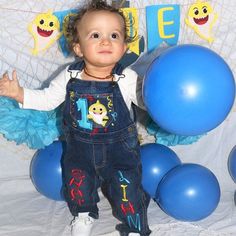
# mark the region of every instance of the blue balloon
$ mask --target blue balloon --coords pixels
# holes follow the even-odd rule
[[[197,221],[202,219],[210,215],[216,208],[219,202],[220,198],[220,187],[217,179],[213,173],[207,168],[197,164],[184,164],[177,167],[168,172],[162,180],[159,185],[156,194],[156,201],[164,212],[169,215],[178,220],[187,221]]]
[[[229,155],[228,160],[228,170],[230,174],[231,177],[236,184],[236,146],[234,146]]]
[[[176,153],[169,148],[165,146],[160,144],[152,143],[153,144],[148,144],[141,146],[141,151],[142,173],[142,183],[143,187],[148,194],[152,197],[154,198],[158,184],[166,173],[173,168],[181,164],[181,162]]]
[[[61,158],[63,153],[64,143],[56,141],[51,144],[43,149],[38,150],[32,159],[30,167],[30,171],[31,179],[34,185],[38,192],[50,199],[58,201],[64,200],[64,199],[61,193],[62,183],[62,179]]]
[[[153,120],[163,129],[171,133],[181,135],[200,135],[213,129],[223,122],[230,111],[234,102],[235,94],[235,83],[232,71],[224,60],[217,54],[211,50],[202,46],[196,45],[187,45],[174,46],[168,49],[152,62],[146,74],[143,90],[144,101],[148,111]]]

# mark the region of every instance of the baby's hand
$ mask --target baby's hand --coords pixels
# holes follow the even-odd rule
[[[12,98],[21,103],[23,103],[23,98],[24,94],[23,93],[23,89],[24,88],[20,87],[17,77],[16,71],[14,70],[12,74],[12,79],[10,79],[7,73],[4,73],[1,79],[0,80],[0,96],[4,96]]]

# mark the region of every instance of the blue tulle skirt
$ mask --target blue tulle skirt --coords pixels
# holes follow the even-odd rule
[[[0,97],[0,132],[7,140],[14,141],[18,144],[26,144],[29,148],[34,149],[40,149],[51,144],[55,140],[59,138],[62,134],[62,118],[61,107],[51,111],[39,111],[27,109],[21,109],[16,101],[5,97]],[[161,128],[150,119],[146,127],[149,134],[155,136],[156,142],[167,146],[182,145],[191,144],[199,140],[203,135],[191,136],[184,136],[172,134],[167,132]]]
[[[198,141],[203,135],[206,135],[204,134],[200,135],[192,136],[186,136],[173,134],[168,132],[164,130],[160,127],[150,118],[147,123],[147,128],[146,126],[147,131],[149,134],[154,136],[156,141],[156,143],[162,144],[166,146],[184,145],[191,144]]]
[[[61,107],[51,111],[39,111],[27,109],[21,109],[16,101],[5,97],[0,97],[0,132],[7,140],[14,141],[18,144],[26,144],[29,148],[34,149],[40,149],[51,144],[55,140],[62,135],[62,122]]]

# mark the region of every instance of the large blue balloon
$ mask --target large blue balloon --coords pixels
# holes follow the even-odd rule
[[[51,199],[56,200],[64,200],[61,193],[62,183],[62,179],[61,158],[63,153],[64,143],[56,141],[51,144],[43,149],[38,150],[31,161],[30,170],[31,179],[36,189],[43,195]]]
[[[169,215],[176,219],[184,221],[197,221],[202,219],[210,215],[214,211],[218,204],[220,199],[220,189],[218,181],[214,174],[207,168],[197,164],[184,164],[177,167],[168,172],[159,184],[156,195],[156,200],[160,207]]]
[[[233,104],[235,96],[235,84],[232,72],[224,60],[217,54],[211,50],[202,46],[194,45],[180,45],[168,49],[157,58],[153,62],[148,69],[144,83],[143,94],[145,104],[150,115],[155,122],[163,129],[171,133],[182,135],[198,135],[209,131],[218,126],[227,116]]]
[[[236,145],[231,151],[228,158],[228,170],[230,174],[230,175],[235,183],[236,183]]]
[[[169,148],[165,146],[160,144],[152,143],[153,144],[148,144],[141,146],[141,151],[142,173],[142,184],[144,188],[149,195],[154,198],[158,184],[166,173],[173,168],[182,163],[176,154],[176,153]]]

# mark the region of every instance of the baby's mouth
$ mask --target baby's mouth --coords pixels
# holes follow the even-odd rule
[[[104,51],[99,51],[99,53],[104,54],[111,54],[113,52],[106,50],[102,50]]]

